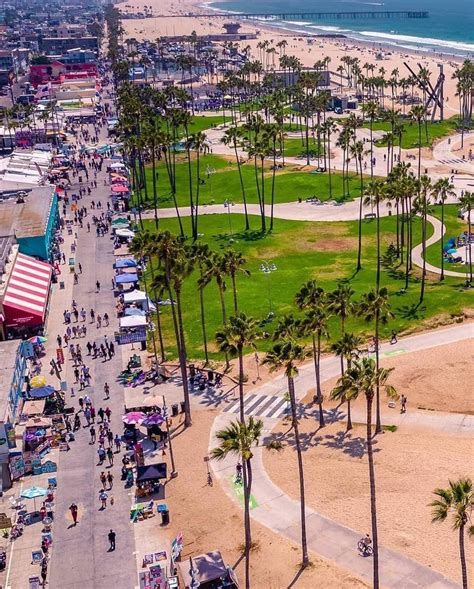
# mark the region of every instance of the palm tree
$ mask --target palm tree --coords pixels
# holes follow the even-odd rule
[[[468,248],[469,270],[470,277],[469,281],[471,284],[473,279],[472,268],[472,242],[471,219],[471,215],[472,209],[474,205],[474,193],[465,190],[464,196],[460,197],[459,202],[461,206],[465,211],[467,216],[468,224],[468,237],[467,237],[469,249]]]
[[[422,105],[416,105],[411,108],[409,115],[410,117],[417,122],[418,126],[418,180],[421,176],[421,155],[422,141],[421,137],[422,133],[422,123],[426,115],[426,107]]]
[[[358,254],[356,271],[358,272],[362,267],[361,263],[362,243],[362,222],[363,202],[364,192],[363,169],[362,163],[364,152],[364,145],[362,141],[356,141],[350,148],[351,156],[356,160],[356,170],[358,170],[360,175],[360,197],[359,210],[358,233]]]
[[[339,282],[337,289],[328,294],[328,303],[327,308],[330,313],[339,317],[341,321],[341,337],[345,332],[345,323],[347,318],[354,311],[354,306],[351,299],[355,292],[347,285]]]
[[[435,198],[439,203],[441,207],[441,223],[444,228],[444,213],[445,211],[444,206],[446,201],[449,197],[453,197],[457,194],[454,191],[454,186],[451,182],[449,178],[439,178],[433,186],[433,194]],[[444,280],[444,258],[443,239],[440,240],[441,252],[441,268],[440,281]]]
[[[374,101],[368,101],[362,105],[363,114],[369,118],[370,126],[370,167],[371,179],[373,179],[373,124],[379,112],[379,108],[378,104]]]
[[[239,367],[239,388],[240,410],[240,421],[244,423],[244,375],[243,350],[245,346],[255,349],[256,330],[257,322],[252,318],[248,317],[243,313],[239,313],[238,315],[230,316],[228,322],[221,330],[216,333],[216,339],[220,351],[225,353],[228,357],[233,358],[238,357]]]
[[[292,416],[292,425],[294,432],[298,466],[300,494],[301,531],[302,557],[302,567],[307,567],[309,563],[306,530],[304,471],[298,422],[294,380],[298,373],[296,363],[303,361],[307,355],[305,348],[292,339],[288,338],[275,344],[271,350],[267,352],[266,356],[263,363],[269,365],[271,371],[284,367],[288,383],[288,387]]]
[[[371,180],[366,187],[366,195],[365,204],[375,204],[376,216],[376,257],[377,255],[376,264],[376,289],[380,289],[381,269],[381,245],[380,222],[380,204],[385,196],[385,185],[384,181]]]
[[[427,222],[428,208],[430,204],[430,192],[432,188],[431,180],[428,176],[424,175],[418,181],[419,188],[417,196],[414,203],[414,210],[421,216],[422,242],[422,274],[419,305],[423,302],[425,290],[426,274],[426,252],[427,230]]]
[[[259,443],[262,434],[263,426],[263,421],[250,417],[247,422],[233,422],[225,428],[217,432],[216,435],[219,445],[211,450],[211,459],[222,460],[230,454],[237,455],[238,459],[242,460],[243,470],[244,512],[245,546],[245,585],[246,589],[250,589],[250,556],[251,542],[250,500],[252,485],[252,462],[253,455],[252,448]]]
[[[209,258],[211,254],[208,244],[196,243],[198,244],[193,244],[192,249],[193,256],[197,264],[200,275],[198,280],[198,284],[200,301],[200,316],[205,358],[205,365],[209,364],[208,346],[207,341],[205,316],[204,289],[210,282],[210,278],[205,275],[206,262]]]
[[[191,190],[190,199],[191,207],[192,209],[194,204],[194,210],[191,211],[191,219],[193,240],[196,241],[198,237],[199,200],[201,180],[200,175],[200,154],[205,153],[209,150],[209,146],[206,140],[207,138],[206,134],[199,131],[189,137],[185,144],[188,152],[188,158],[189,166],[191,165],[190,150],[193,149],[196,155],[196,197],[193,204],[192,191],[192,183],[190,178],[190,192]],[[189,174],[191,174],[191,168],[189,168]]]
[[[222,262],[225,273],[230,276],[232,284],[234,308],[234,313],[237,314],[238,310],[237,290],[236,283],[236,274],[239,272],[249,277],[250,272],[243,267],[246,263],[246,259],[243,257],[241,252],[237,252],[232,249],[226,249],[222,256]]]
[[[240,132],[238,128],[234,126],[226,130],[222,139],[222,142],[226,145],[232,145],[234,149],[237,165],[244,207],[245,219],[245,230],[248,231],[250,227],[249,222],[247,207],[246,195],[242,172],[239,154],[237,149]]]
[[[474,525],[472,525],[472,513],[474,506],[474,495],[473,491],[472,480],[466,477],[455,481],[449,481],[449,488],[436,488],[433,493],[437,498],[429,505],[433,508],[432,515],[432,523],[445,521],[451,513],[453,517],[453,529],[458,532],[463,589],[468,589],[468,582],[464,540],[464,536],[467,526],[467,532],[469,537],[474,537]]]
[[[366,437],[369,471],[370,495],[371,522],[373,547],[373,589],[380,589],[379,572],[379,556],[376,499],[376,492],[375,469],[373,455],[372,422],[372,406],[377,383],[384,388],[389,397],[396,398],[397,394],[393,386],[387,383],[389,375],[393,369],[387,369],[381,368],[377,370],[375,363],[372,359],[365,358],[361,361],[354,362],[351,366],[338,381],[338,385],[332,392],[332,399],[355,399],[361,394],[365,395],[367,408]]]
[[[346,368],[349,370],[353,359],[358,357],[358,350],[361,340],[359,337],[352,333],[344,332],[340,339],[335,341],[331,346],[331,351],[337,355],[340,359],[341,377],[342,378],[345,372],[344,363],[344,358],[346,361]],[[352,430],[351,407],[351,398],[341,398],[341,401],[347,402],[347,431]]]
[[[358,314],[364,317],[367,322],[374,322],[375,330],[375,348],[376,368],[379,369],[380,365],[380,353],[379,336],[380,324],[386,324],[393,316],[390,308],[388,290],[384,287],[378,290],[372,290],[365,294],[358,306]],[[376,392],[376,433],[382,432],[380,405],[380,395],[379,386],[377,383]]]

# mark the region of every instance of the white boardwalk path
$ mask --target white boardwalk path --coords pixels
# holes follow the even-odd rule
[[[307,513],[307,530],[309,549],[370,583],[372,577],[372,559],[360,557],[357,551],[357,542],[367,530],[356,531],[329,519],[308,508]],[[291,498],[271,481],[264,468],[261,448],[256,448],[253,465],[254,475],[252,494],[257,504],[251,512],[253,518],[274,531],[296,542],[300,541],[300,511],[299,502]],[[461,586],[428,567],[382,546],[379,551],[381,586],[392,589],[454,589]],[[395,352],[403,354],[464,340],[474,350],[474,324],[463,324],[457,326],[404,338],[394,345],[386,344],[381,345],[382,355]],[[385,410],[382,416],[386,423],[412,424],[473,436],[474,432],[474,416],[458,414],[445,414],[411,411],[403,415],[395,413],[389,415]],[[259,415],[260,406],[267,434],[275,424],[274,415],[268,416],[268,407],[278,406],[278,411],[287,404],[285,400],[279,407],[276,401],[287,390],[285,377],[278,377],[248,395],[247,414]],[[229,458],[221,462],[212,462],[212,469],[227,493],[233,500],[237,501],[230,482],[235,470],[235,460]],[[304,396],[309,388],[314,387],[314,377],[312,364],[301,368],[296,384],[296,391],[300,397]],[[232,404],[217,417],[213,424],[210,436],[210,448],[216,447],[215,433],[235,418],[234,409],[237,405]],[[322,360],[322,373],[324,381],[339,374],[339,360],[333,357]],[[355,412],[354,419],[364,419]]]

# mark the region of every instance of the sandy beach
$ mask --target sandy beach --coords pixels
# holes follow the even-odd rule
[[[265,23],[242,22],[241,32],[257,32],[258,39],[239,42],[242,48],[250,46],[253,59],[260,59],[257,43],[267,40],[273,42],[274,47],[282,39],[287,40],[286,54],[297,56],[305,67],[312,67],[316,61],[328,56],[331,60],[328,68],[335,73],[340,63],[340,58],[345,55],[359,58],[361,65],[368,63],[376,65],[376,71],[383,66],[388,78],[393,69],[398,69],[400,78],[407,77],[411,74],[403,63],[405,62],[416,72],[419,64],[428,69],[432,74],[431,78],[433,85],[439,72],[438,64],[443,62],[445,77],[444,93],[446,98],[446,117],[452,116],[457,113],[456,84],[452,77],[455,67],[463,59],[421,52],[398,51],[392,46],[382,47],[380,43],[364,43],[348,38],[333,39],[303,36],[296,32],[270,26]],[[214,34],[223,32],[222,23],[232,21],[231,16],[220,19],[180,18],[176,16],[172,18],[157,18],[123,19],[122,24],[125,31],[125,38],[129,38],[155,40],[162,36],[189,35],[194,31],[199,35]],[[179,0],[175,2],[170,0],[136,0],[116,5],[122,12],[135,13],[143,11],[144,6],[152,6],[153,13],[162,15],[169,14],[175,15],[204,12],[203,3],[195,0]],[[382,49],[386,55],[382,61],[375,57]],[[275,56],[275,64],[278,63],[279,49]]]

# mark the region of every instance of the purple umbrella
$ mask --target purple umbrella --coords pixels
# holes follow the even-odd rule
[[[163,416],[162,415],[157,413],[153,413],[145,417],[142,422],[142,425],[149,427],[157,425],[161,425],[165,420]]]
[[[143,412],[135,411],[131,411],[122,416],[122,420],[125,424],[132,425],[136,425],[141,423],[146,416]]]

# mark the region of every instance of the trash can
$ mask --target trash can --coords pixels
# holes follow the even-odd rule
[[[180,403],[180,412],[183,413],[185,412],[185,403],[186,402],[182,401]]]
[[[169,525],[170,521],[169,510],[163,510],[162,512],[161,510],[161,515],[162,525]]]
[[[179,413],[179,408],[178,404],[173,404],[171,407],[173,417],[177,417]]]

